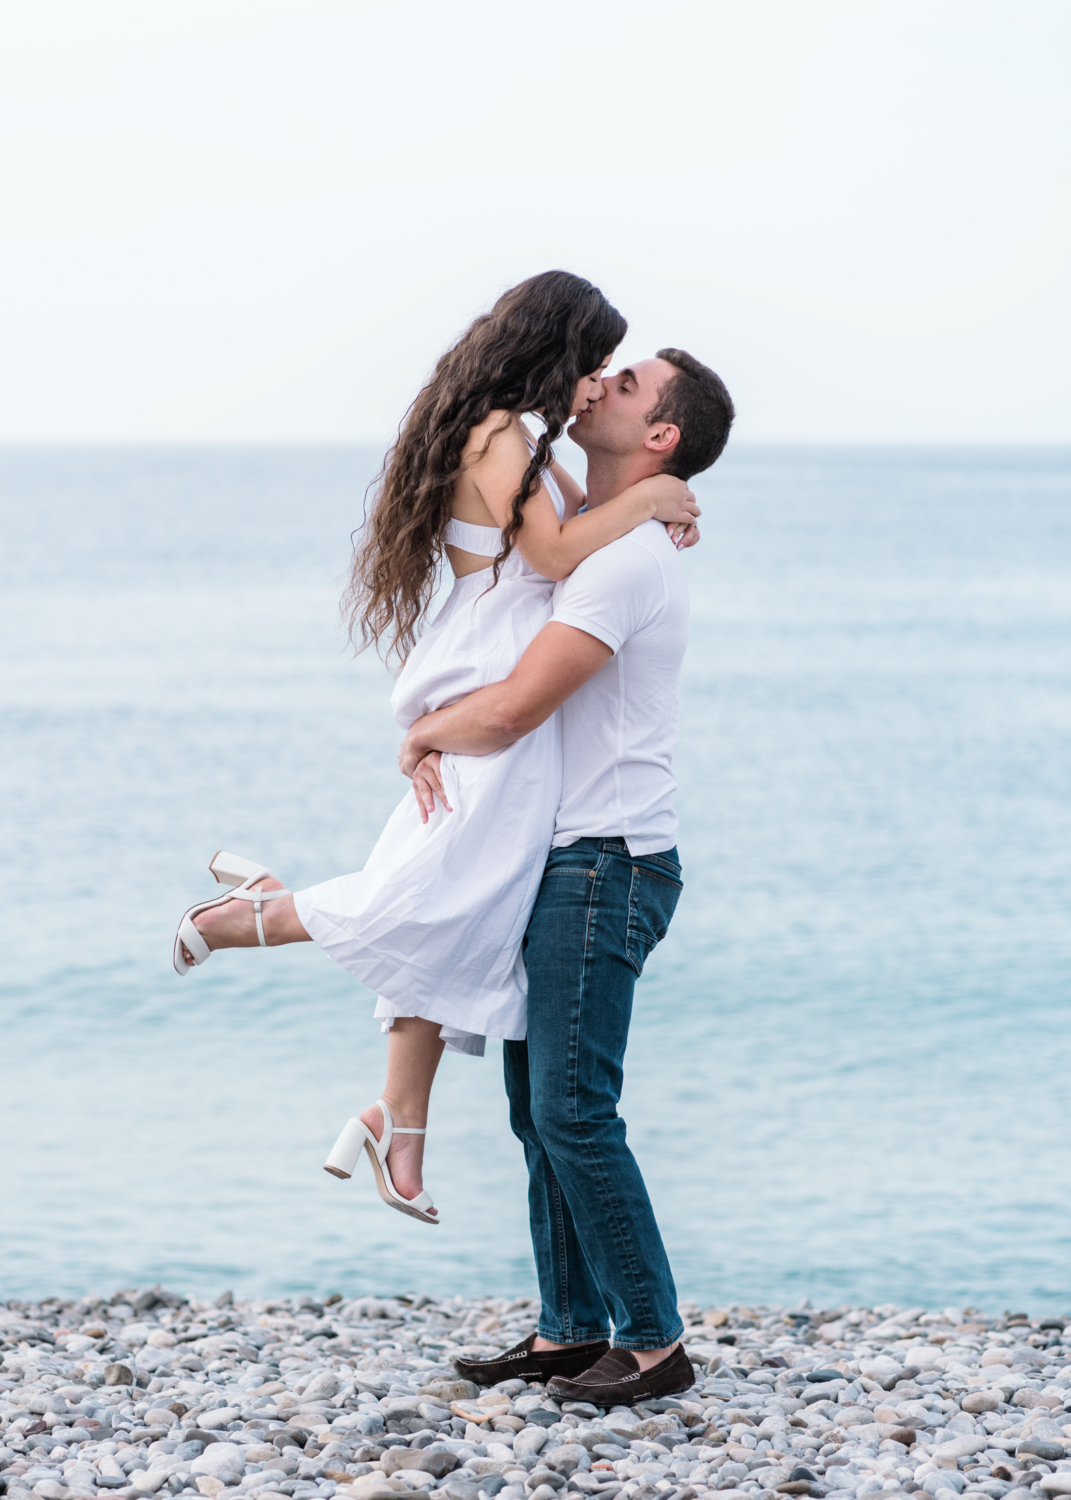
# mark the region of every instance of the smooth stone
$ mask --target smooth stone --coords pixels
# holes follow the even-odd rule
[[[974,1436],[963,1434],[937,1445],[933,1450],[934,1459],[957,1459],[975,1454],[984,1450],[988,1445],[988,1436]]]
[[[674,1418],[667,1416],[657,1416],[637,1423],[631,1430],[631,1437],[636,1438],[659,1438],[670,1432],[679,1431],[678,1423]]]
[[[931,1496],[935,1496],[939,1490],[950,1491],[961,1493],[965,1486],[965,1477],[956,1469],[943,1469],[929,1475],[923,1480],[922,1488],[925,1493]]]
[[[168,1408],[162,1407],[152,1407],[145,1413],[144,1422],[147,1427],[154,1427],[161,1426],[168,1429],[176,1421],[176,1414]]]
[[[847,1381],[838,1376],[838,1382],[828,1382],[808,1387],[804,1387],[801,1393],[801,1399],[807,1407],[836,1398],[840,1391],[847,1388]]]
[[[1064,1471],[1043,1475],[1039,1482],[1039,1488],[1047,1494],[1071,1494],[1071,1472]]]
[[[1046,1441],[1042,1439],[1027,1439],[1019,1443],[1016,1447],[1016,1456],[1023,1455],[1031,1455],[1049,1461],[1054,1461],[1067,1457],[1067,1452],[1061,1444]]]
[[[597,1418],[599,1414],[599,1408],[590,1403],[582,1401],[563,1401],[562,1406],[562,1413],[570,1413],[582,1417]]]
[[[962,1399],[960,1404],[963,1411],[971,1413],[982,1413],[996,1410],[1003,1402],[1000,1394],[991,1390],[975,1390],[967,1393]]]
[[[134,1377],[132,1369],[127,1365],[120,1363],[111,1363],[106,1366],[104,1372],[104,1385],[109,1386],[132,1385]]]
[[[433,1397],[448,1405],[451,1401],[477,1399],[482,1393],[482,1388],[470,1381],[463,1379],[444,1379],[440,1378],[418,1389],[418,1396]]]
[[[33,1494],[39,1496],[43,1500],[63,1500],[70,1493],[67,1487],[60,1481],[52,1479],[45,1479],[37,1482],[33,1487]]]
[[[219,1431],[242,1418],[242,1412],[240,1408],[234,1407],[223,1407],[202,1414],[199,1419],[201,1428],[207,1431]]]
[[[588,1470],[590,1466],[590,1454],[582,1444],[565,1442],[544,1457],[547,1467],[567,1478],[577,1469]]]
[[[191,1472],[217,1477],[234,1474],[240,1477],[245,1468],[245,1457],[242,1449],[237,1443],[219,1442],[208,1447],[191,1465]]]
[[[1039,1407],[1034,1409],[1034,1413],[1023,1425],[1023,1438],[1027,1437],[1039,1439],[1060,1440],[1063,1436],[1062,1427],[1053,1417],[1048,1415],[1046,1408]]]
[[[130,1482],[139,1493],[153,1494],[162,1487],[168,1477],[168,1473],[166,1469],[148,1470],[135,1470],[129,1477]]]
[[[394,1448],[384,1454],[382,1462],[384,1474],[389,1476],[400,1469],[417,1470],[427,1473],[440,1480],[459,1465],[459,1459],[456,1454],[442,1450],[430,1452],[424,1449]]]
[[[531,1471],[527,1478],[527,1485],[533,1488],[537,1486],[546,1484],[556,1491],[564,1488],[567,1482],[565,1476],[558,1473],[541,1464]]]
[[[805,1373],[805,1380],[810,1383],[823,1383],[833,1380],[840,1380],[845,1379],[841,1371],[827,1367],[820,1367]]]
[[[397,1397],[393,1398],[386,1398],[383,1403],[383,1414],[388,1418],[411,1419],[420,1415],[420,1403],[413,1398],[407,1397]]]
[[[859,1361],[860,1374],[881,1384],[893,1377],[902,1378],[903,1372],[903,1367],[899,1360],[887,1355],[880,1355],[862,1359]]]
[[[308,1403],[318,1400],[327,1400],[333,1398],[341,1388],[341,1382],[337,1375],[329,1371],[323,1371],[312,1379],[301,1394],[302,1403]]]

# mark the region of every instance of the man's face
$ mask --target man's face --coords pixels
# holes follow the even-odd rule
[[[645,417],[657,404],[662,386],[678,372],[666,361],[652,357],[603,378],[604,397],[578,415],[567,431],[572,440],[588,453],[597,451],[622,455],[632,454],[643,448],[653,430]]]

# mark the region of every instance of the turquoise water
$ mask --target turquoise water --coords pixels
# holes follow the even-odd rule
[[[703,545],[687,557],[695,625],[685,676],[678,767],[686,896],[638,991],[624,1107],[684,1294],[700,1299],[862,1301],[1067,1309],[1071,1235],[1071,1014],[1071,454],[1063,452],[738,451],[698,485],[706,508]],[[530,1291],[522,1153],[508,1130],[498,1059],[447,1058],[433,1105],[427,1177],[444,1215],[438,1232],[380,1207],[368,1174],[342,1185],[319,1169],[342,1121],[378,1094],[385,1048],[366,993],[315,949],[225,955],[181,981],[169,966],[176,917],[212,885],[204,864],[218,846],[266,860],[294,887],[359,865],[400,794],[387,672],[373,659],[350,660],[337,629],[337,597],[371,451],[15,451],[0,455],[3,518],[0,803],[3,826],[0,1297],[101,1291],[159,1280],[187,1290]]]

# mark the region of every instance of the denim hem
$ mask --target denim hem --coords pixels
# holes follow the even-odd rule
[[[546,1328],[540,1324],[536,1329],[537,1336],[554,1343],[564,1344],[585,1343],[599,1341],[609,1341],[611,1337],[611,1331],[607,1329],[590,1330],[573,1328],[569,1330],[554,1330]]]
[[[636,1352],[657,1348],[667,1348],[679,1341],[684,1331],[684,1326],[682,1322],[676,1329],[664,1338],[652,1335],[648,1338],[614,1339],[614,1347]],[[550,1335],[541,1335],[548,1338]]]

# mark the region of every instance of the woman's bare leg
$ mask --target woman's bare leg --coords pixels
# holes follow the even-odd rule
[[[253,904],[240,898],[209,909],[192,920],[211,951],[224,948],[259,946]],[[293,896],[288,894],[285,898],[265,902],[262,908],[262,919],[267,945],[272,946],[312,940],[295,913]],[[283,888],[281,881],[269,877],[253,888],[268,891]],[[187,951],[187,961],[193,961]]]
[[[395,1126],[426,1127],[430,1094],[444,1046],[440,1036],[441,1024],[418,1017],[399,1017],[394,1020],[388,1039],[387,1079],[381,1096],[390,1110]],[[388,1166],[397,1191],[408,1200],[414,1197],[422,1190],[423,1136],[395,1135],[388,1152]],[[378,1140],[382,1137],[383,1121],[380,1109],[374,1105],[362,1112],[361,1118]]]
[[[430,1094],[444,1046],[439,1034],[442,1024],[417,1017],[400,1017],[395,1020],[388,1038],[387,1078],[382,1095],[397,1126],[426,1127]],[[200,913],[193,921],[210,949],[259,946],[252,903],[238,899]],[[423,1136],[397,1135],[392,1142],[386,1159],[398,1193],[407,1198],[415,1197],[422,1189]],[[269,947],[312,940],[296,915],[292,895],[263,904],[262,917],[266,939]],[[382,1136],[383,1122],[380,1110],[373,1105],[360,1116],[378,1140]],[[255,887],[266,891],[283,888],[280,880],[266,879]]]

